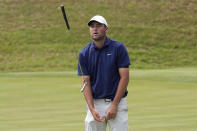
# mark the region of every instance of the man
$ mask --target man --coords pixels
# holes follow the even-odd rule
[[[107,37],[106,34],[108,30],[108,25],[104,17],[96,15],[88,22],[90,33],[91,39],[92,37],[92,42],[88,44],[85,48],[81,50],[79,54],[78,75],[82,75],[82,84],[87,81],[87,85],[83,92],[87,105],[87,115],[85,121],[85,131],[105,131],[108,123],[111,131],[128,131],[128,106],[126,101],[126,97],[128,92],[127,87],[129,80],[129,68],[130,62],[128,54],[123,44],[117,41],[112,40]]]

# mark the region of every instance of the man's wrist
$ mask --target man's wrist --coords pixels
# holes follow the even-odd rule
[[[118,106],[119,102],[113,101],[112,104],[114,106]]]
[[[95,109],[94,106],[90,106],[92,107],[89,107],[89,109],[91,112]]]

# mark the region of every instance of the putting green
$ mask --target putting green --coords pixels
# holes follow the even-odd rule
[[[80,92],[80,79],[75,72],[37,72],[33,73],[0,73],[0,130],[3,131],[68,131],[80,131],[84,130],[84,119],[86,112],[85,102],[83,96]],[[181,69],[157,70],[133,70],[130,72],[131,80],[128,88],[129,94],[127,98],[129,106],[129,126],[130,130],[137,131],[185,131],[197,129],[196,120],[197,122],[197,107],[196,103],[197,99],[197,69],[193,68],[194,69]]]

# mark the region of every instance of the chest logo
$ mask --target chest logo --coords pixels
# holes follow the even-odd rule
[[[108,53],[107,56],[110,56],[111,54],[112,53]]]

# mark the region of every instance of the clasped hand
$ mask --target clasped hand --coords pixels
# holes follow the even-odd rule
[[[106,118],[104,118],[100,116],[99,112],[94,108],[95,109],[91,110],[91,112],[95,120],[99,122],[103,122],[106,120],[104,119],[108,120],[115,119],[115,118],[117,114],[118,108],[119,107],[113,104],[111,104],[107,111],[106,116]]]

